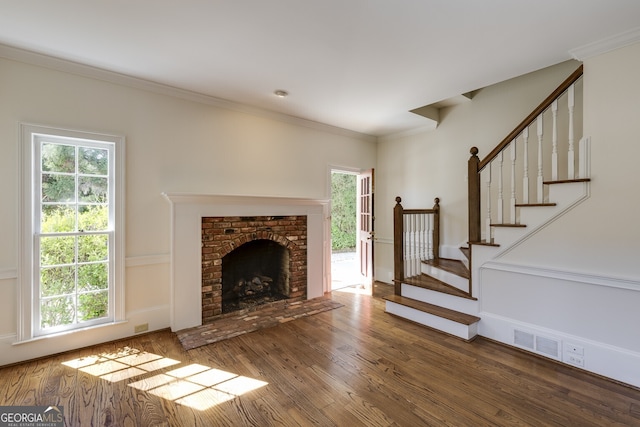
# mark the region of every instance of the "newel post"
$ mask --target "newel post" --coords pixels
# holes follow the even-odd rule
[[[468,162],[468,210],[469,232],[469,242],[481,242],[481,207],[480,200],[481,194],[479,165],[480,161],[477,155],[479,151],[477,147],[472,147],[470,151],[471,156]]]
[[[434,223],[433,228],[434,226],[433,237],[433,256],[435,260],[439,259],[440,234],[440,208],[439,203],[440,199],[435,197],[433,209],[434,213]]]
[[[395,295],[401,295],[401,285],[404,278],[404,255],[403,232],[403,208],[401,204],[401,199],[399,196],[395,198],[396,204],[394,208],[394,291]]]

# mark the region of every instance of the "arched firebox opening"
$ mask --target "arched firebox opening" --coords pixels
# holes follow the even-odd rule
[[[290,258],[289,249],[274,241],[266,239],[259,239],[245,243],[229,253],[222,258],[222,313],[228,313],[275,301],[289,298],[290,292]]]
[[[200,301],[202,309],[202,324],[211,323],[225,314],[234,312],[238,306],[245,307],[241,310],[249,312],[271,302],[258,300],[253,297],[265,280],[269,285],[272,300],[276,298],[274,294],[284,295],[291,303],[307,298],[307,216],[303,215],[296,216],[202,217],[201,248],[201,270],[202,296]],[[247,289],[254,294],[241,304],[237,301],[245,298],[232,290],[234,287]],[[232,266],[236,257],[246,266],[241,268]],[[224,295],[227,305],[223,312],[223,276],[225,290]],[[283,272],[273,272],[276,265]],[[274,301],[273,304],[286,303],[286,301]],[[223,273],[223,261],[226,257],[225,266]],[[268,279],[263,280],[260,276],[264,276]],[[260,278],[260,283],[253,279]],[[247,260],[256,257],[252,262]]]

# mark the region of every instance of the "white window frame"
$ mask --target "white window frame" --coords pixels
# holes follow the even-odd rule
[[[62,333],[67,333],[119,322],[125,320],[124,294],[125,243],[124,234],[125,169],[124,164],[125,140],[122,136],[63,129],[24,123],[20,123],[21,183],[19,211],[20,230],[19,247],[19,284],[17,310],[17,341],[21,342]],[[109,202],[115,208],[110,210],[109,223],[115,225],[110,231],[109,273],[110,277],[109,292],[109,309],[108,316],[99,320],[75,325],[62,331],[55,327],[48,331],[42,331],[37,321],[39,317],[39,297],[37,293],[39,280],[39,258],[36,235],[39,229],[40,212],[34,212],[40,206],[36,199],[40,197],[39,150],[36,146],[41,137],[46,135],[54,138],[111,144],[113,150],[110,165],[110,186],[113,192]]]

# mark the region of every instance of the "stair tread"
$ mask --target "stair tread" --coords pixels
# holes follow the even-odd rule
[[[469,271],[462,261],[453,259],[443,258],[440,258],[424,261],[422,261],[426,264],[440,269],[464,278],[469,280]]]
[[[572,183],[577,182],[589,182],[592,180],[589,178],[580,178],[576,179],[557,180],[549,181],[543,181],[543,184],[547,185],[556,184]]]
[[[477,300],[477,298],[472,297],[467,293],[453,286],[425,274],[421,274],[421,275],[409,277],[404,279],[403,283],[422,288],[455,296],[468,299]]]
[[[491,223],[493,224],[489,224],[493,227],[508,227],[523,228],[527,226],[525,224],[509,223]]]
[[[552,207],[557,206],[557,203],[521,203],[523,204],[516,203],[515,206],[518,207]]]
[[[459,248],[460,250],[468,260],[470,257],[470,248],[468,246],[464,246]]]
[[[383,298],[386,300],[399,304],[427,313],[453,321],[465,325],[470,325],[481,320],[479,317],[460,312],[428,303],[410,298],[397,295],[390,295]]]
[[[485,240],[481,241],[473,242],[469,242],[469,244],[474,245],[491,246],[498,247],[501,245],[492,242],[488,242]]]

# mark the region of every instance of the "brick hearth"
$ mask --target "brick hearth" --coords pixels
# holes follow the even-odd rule
[[[202,324],[210,323],[222,317],[222,258],[235,249],[248,242],[262,239],[274,241],[289,250],[289,300],[294,301],[306,299],[307,293],[307,217],[303,215],[297,216],[266,216],[244,217],[237,216],[215,217],[202,217]]]

